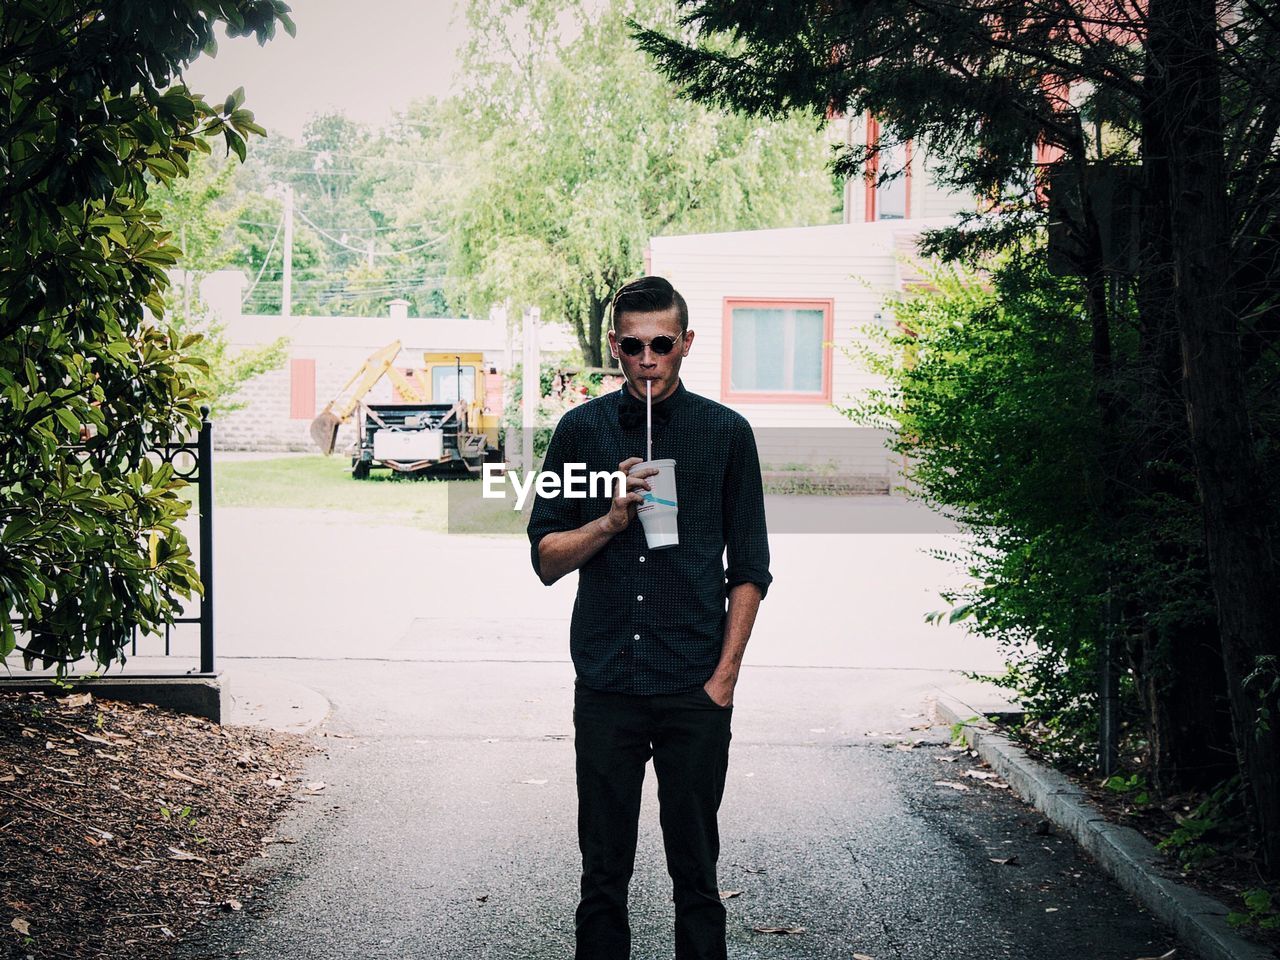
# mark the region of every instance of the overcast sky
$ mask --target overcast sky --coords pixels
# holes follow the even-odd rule
[[[297,28],[296,39],[279,30],[276,37],[261,48],[253,38],[220,39],[217,57],[202,56],[185,72],[189,87],[212,103],[220,102],[239,85],[246,89],[245,107],[253,111],[257,122],[269,129],[297,139],[306,121],[316,113],[336,109],[357,121],[380,127],[415,98],[447,95],[457,61],[456,50],[466,35],[461,23],[452,27],[454,0],[298,0],[290,5]]]

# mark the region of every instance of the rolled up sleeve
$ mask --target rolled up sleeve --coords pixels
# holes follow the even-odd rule
[[[542,579],[539,552],[540,542],[547,534],[577,529],[583,522],[581,512],[582,499],[559,496],[543,497],[536,495],[536,485],[532,494],[534,498],[527,529],[531,545],[531,559],[534,572]],[[578,458],[572,419],[566,415],[557,425],[550,442],[541,470],[557,473],[563,478],[563,469],[566,462],[576,462]]]
[[[749,424],[744,419],[735,433],[725,474],[723,504],[723,526],[727,551],[726,590],[742,583],[756,583],[764,597],[773,579],[769,569],[769,552],[762,480],[755,438]]]

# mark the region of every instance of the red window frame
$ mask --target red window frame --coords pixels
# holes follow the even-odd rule
[[[877,201],[879,188],[876,183],[879,173],[880,158],[878,154],[870,156],[867,162],[864,179],[865,183],[865,220],[870,223],[878,219]],[[903,176],[905,190],[904,219],[911,219],[911,174],[913,155],[913,142],[909,139],[905,144],[905,172]],[[866,115],[867,148],[871,149],[878,145],[881,129],[880,123],[869,111]]]
[[[721,386],[721,400],[745,403],[784,404],[830,403],[832,391],[832,347],[834,324],[834,298],[741,298],[725,297],[723,303]],[[822,358],[822,388],[820,393],[773,392],[736,390],[731,387],[733,310],[737,308],[780,308],[819,309],[824,311]]]

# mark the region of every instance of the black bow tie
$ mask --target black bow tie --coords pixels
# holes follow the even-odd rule
[[[625,430],[643,429],[646,418],[646,404],[636,400],[628,394],[624,394],[618,405],[618,418],[620,427]],[[666,425],[672,416],[673,408],[666,400],[652,406],[652,420],[653,426],[657,427]]]

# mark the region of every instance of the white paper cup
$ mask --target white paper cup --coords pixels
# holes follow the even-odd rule
[[[653,488],[644,492],[644,502],[637,506],[637,513],[644,529],[648,548],[652,550],[668,548],[678,545],[677,513],[677,496],[675,474],[675,460],[667,458],[641,462],[630,468],[629,474],[652,467],[658,469],[659,473],[648,478]]]

